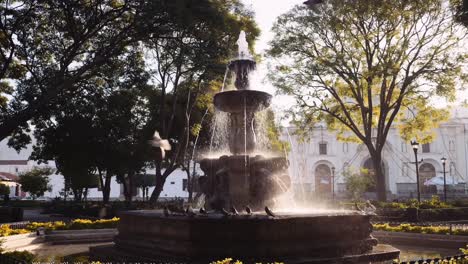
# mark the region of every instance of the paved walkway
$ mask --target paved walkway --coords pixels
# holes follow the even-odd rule
[[[34,244],[22,247],[16,248],[16,250],[21,251],[25,250],[35,254],[43,258],[47,258],[59,256],[66,256],[76,254],[86,253],[89,252],[89,247],[94,246],[114,244],[113,243],[94,243],[76,244],[58,245],[54,245],[50,243],[46,243]]]

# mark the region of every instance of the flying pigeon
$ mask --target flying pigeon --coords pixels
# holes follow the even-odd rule
[[[233,206],[231,206],[231,213],[234,215],[239,215],[239,213],[235,207]]]
[[[250,207],[248,206],[246,206],[245,210],[248,215],[252,215],[252,211]]]
[[[165,155],[165,151],[170,150],[171,150],[171,146],[168,140],[164,139],[161,138],[159,132],[155,130],[152,140],[149,140],[149,144],[153,146],[153,147],[160,148],[161,150],[162,159],[164,159]]]
[[[269,206],[265,206],[265,211],[267,215],[272,217],[276,217],[276,215],[267,207]]]

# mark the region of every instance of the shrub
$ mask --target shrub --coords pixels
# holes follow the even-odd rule
[[[8,236],[13,235],[28,233],[31,231],[24,229],[13,229],[8,225],[0,225],[0,237]]]
[[[412,233],[435,234],[443,234],[464,235],[468,235],[468,230],[460,229],[454,229],[451,231],[449,227],[445,226],[421,226],[409,224],[402,224],[394,226],[390,225],[387,222],[382,224],[373,224],[374,231],[375,230],[394,232],[407,232]]]
[[[26,263],[31,263],[35,260],[36,256],[32,253],[27,251],[14,251],[10,252],[7,252],[0,254],[12,258],[19,261],[23,261]]]
[[[53,222],[33,222],[27,225],[26,228],[27,229],[32,231],[36,231],[39,228],[43,228],[47,230],[62,230],[66,229],[67,225],[62,221],[57,221]]]

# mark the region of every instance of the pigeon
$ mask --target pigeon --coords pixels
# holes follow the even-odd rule
[[[272,217],[276,217],[276,215],[267,207],[269,206],[265,206],[265,211],[267,215]]]
[[[376,207],[368,200],[367,200],[365,205],[364,212],[369,215],[375,215],[376,213],[375,214],[376,210]]]
[[[245,210],[248,215],[252,215],[252,209],[248,206],[246,206]]]
[[[364,213],[364,212],[359,206],[357,202],[355,202],[354,206],[354,210],[358,211],[360,213]]]
[[[152,140],[149,140],[149,144],[153,146],[154,147],[159,148],[161,149],[161,153],[162,159],[164,159],[166,150],[171,150],[171,146],[168,140],[164,139],[161,138],[159,132],[155,130]]]
[[[220,210],[222,214],[226,217],[231,216],[231,214],[223,208],[220,209],[222,210]]]
[[[205,208],[203,207],[202,206],[199,210],[199,213],[202,214],[207,214],[207,212]]]
[[[196,214],[191,206],[188,206],[185,211],[186,214],[191,217],[195,216]]]
[[[165,216],[165,217],[169,217],[170,215],[170,211],[167,206],[165,206],[163,212]]]
[[[233,206],[231,206],[231,213],[234,215],[239,215],[239,213],[235,207]]]

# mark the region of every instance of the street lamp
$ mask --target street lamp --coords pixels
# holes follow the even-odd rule
[[[446,172],[445,168],[446,162],[447,159],[444,157],[442,157],[441,160],[443,168],[443,172],[444,184],[444,202],[447,202],[447,198],[446,185]]]
[[[335,186],[335,168],[334,166],[331,168],[332,172],[332,199],[334,202],[335,198],[335,194],[334,190]]]
[[[419,204],[421,200],[420,197],[420,183],[419,172],[418,159],[417,154],[419,146],[419,143],[415,140],[410,142],[412,143],[411,144],[414,152],[415,158],[416,171],[417,183],[417,194],[418,202]]]

